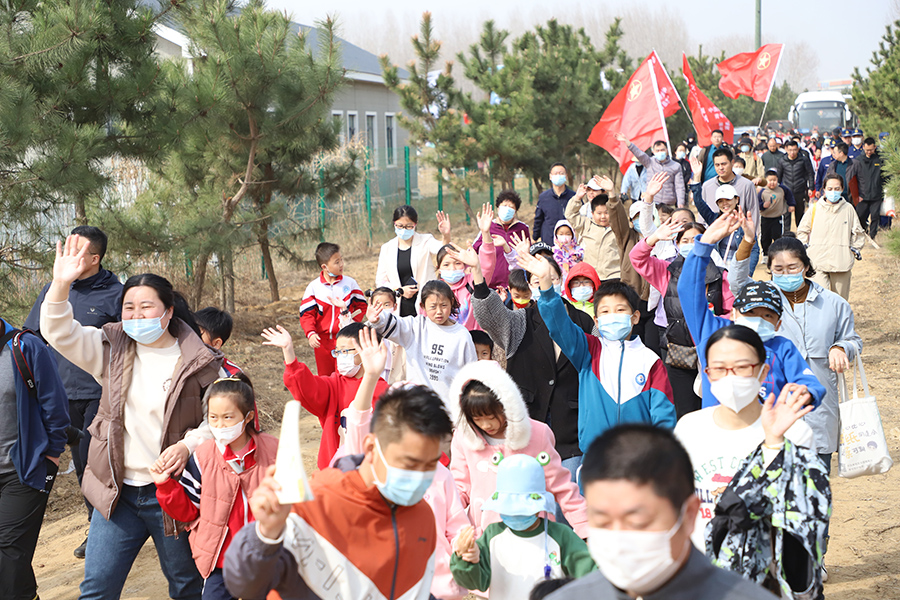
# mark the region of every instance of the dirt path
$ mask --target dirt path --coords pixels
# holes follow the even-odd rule
[[[850,480],[834,477],[834,514],[831,527],[832,538],[826,562],[831,580],[826,585],[826,597],[835,600],[877,600],[900,597],[900,466],[886,475]],[[865,249],[865,260],[855,266],[851,300],[856,316],[856,325],[865,343],[863,354],[872,393],[877,396],[892,456],[900,462],[900,385],[896,379],[900,371],[900,262],[881,250]],[[286,289],[283,302],[261,307],[249,307],[236,314],[236,332],[225,348],[229,358],[240,364],[254,381],[260,398],[260,410],[264,428],[277,433],[282,405],[290,396],[281,384],[282,366],[278,350],[260,347],[258,333],[264,327],[278,322],[297,333],[296,309],[302,289]],[[61,478],[51,497],[51,506],[43,528],[34,562],[42,600],[68,600],[77,598],[84,564],[72,556],[72,551],[84,538],[86,523],[73,474]],[[168,597],[166,582],[162,576],[152,544],[145,545],[129,576],[122,598],[126,600],[160,600]],[[308,469],[312,470],[320,430],[316,418],[307,415],[302,422]],[[371,255],[348,260],[348,274],[357,277],[364,287],[375,270],[375,258]],[[301,341],[297,350],[300,360],[312,364],[312,352]]]

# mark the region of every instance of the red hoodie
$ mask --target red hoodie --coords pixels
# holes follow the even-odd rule
[[[594,283],[594,292],[599,288],[601,281],[595,269],[589,264],[585,262],[578,262],[570,269],[564,285],[564,292],[565,298],[574,304],[580,304],[573,298],[570,286],[573,279],[580,276],[589,278]]]

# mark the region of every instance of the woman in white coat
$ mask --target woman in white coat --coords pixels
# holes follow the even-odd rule
[[[392,219],[396,236],[381,247],[376,274],[376,286],[385,286],[397,292],[400,297],[399,316],[413,316],[417,314],[416,302],[419,286],[436,278],[435,255],[445,245],[450,243],[451,226],[448,218],[442,210],[436,213],[438,228],[443,240],[438,240],[430,234],[416,232],[418,217],[416,210],[410,205],[402,205],[394,210]]]

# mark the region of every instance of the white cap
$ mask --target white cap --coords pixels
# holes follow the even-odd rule
[[[602,189],[600,185],[598,184],[594,178],[592,178],[587,182],[587,187],[592,190],[598,191]]]
[[[718,187],[715,194],[715,200],[717,201],[720,199],[732,199],[738,195],[737,191],[733,186],[729,184],[725,184]]]
[[[632,202],[632,203],[629,209],[629,219],[634,219],[640,212],[642,200],[636,200]]]

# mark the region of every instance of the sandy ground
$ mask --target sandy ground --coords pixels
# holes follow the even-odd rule
[[[849,480],[834,477],[834,514],[831,527],[831,543],[826,561],[830,577],[825,589],[827,598],[837,600],[872,600],[900,597],[900,468],[885,475]],[[865,249],[865,259],[855,266],[850,300],[856,315],[856,325],[865,343],[863,354],[872,393],[877,397],[892,456],[900,460],[900,385],[895,378],[900,369],[900,262],[883,250]],[[282,364],[279,350],[259,345],[261,329],[279,322],[301,338],[297,353],[301,361],[314,364],[311,350],[304,344],[295,314],[303,288],[284,288],[281,303],[241,308],[235,316],[235,333],[225,348],[227,356],[243,367],[254,382],[258,394],[263,428],[277,435],[283,403],[291,398],[282,384]],[[53,493],[34,562],[42,600],[70,600],[78,597],[78,586],[83,577],[83,562],[74,558],[71,551],[83,541],[87,524],[74,473],[60,478]],[[128,600],[155,600],[168,598],[166,582],[160,570],[153,544],[146,544],[132,569],[121,598]],[[357,257],[348,257],[346,271],[365,287],[371,284],[378,253],[373,251]],[[301,423],[308,470],[312,472],[320,430],[317,419],[307,414]],[[463,240],[473,236],[473,229],[459,231]],[[523,214],[524,221],[531,222],[530,215]],[[765,278],[761,267],[756,277]],[[67,454],[62,464],[68,464]]]

